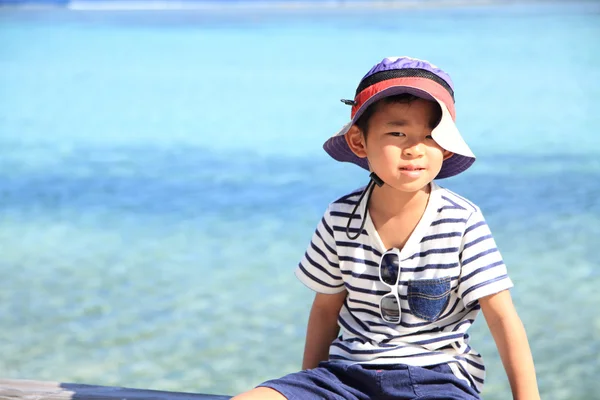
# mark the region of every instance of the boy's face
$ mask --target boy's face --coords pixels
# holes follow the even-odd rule
[[[378,104],[368,123],[368,132],[366,140],[364,135],[355,124],[346,135],[348,143],[355,154],[360,157],[367,157],[372,170],[387,184],[403,192],[415,192],[426,186],[436,177],[440,170],[444,159],[449,157],[453,154],[443,149],[431,138],[432,125],[436,123],[440,113],[439,106],[435,103],[421,99],[417,99],[409,103],[388,103],[382,102]]]

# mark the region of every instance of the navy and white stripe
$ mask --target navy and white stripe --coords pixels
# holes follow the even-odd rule
[[[346,225],[362,190],[355,191],[330,204],[324,216],[318,225],[311,242],[296,271],[296,276],[310,288],[320,293],[334,294],[345,290],[349,293],[339,314],[340,336],[330,346],[330,360],[377,364],[392,364],[399,363],[420,366],[450,363],[455,374],[471,383],[476,390],[481,391],[485,373],[482,356],[470,347],[467,331],[480,311],[478,299],[511,288],[512,284],[491,233],[479,208],[469,201],[432,182],[430,199],[423,216],[404,247],[398,250],[401,272],[398,290],[401,305],[401,322],[392,325],[382,319],[379,310],[379,300],[391,290],[379,280],[379,261],[386,250],[365,208],[364,199],[350,225],[353,233],[357,233],[363,218],[367,218],[364,229],[356,240],[349,240],[346,234]],[[449,277],[451,289],[447,301],[436,320],[430,321],[417,317],[411,309],[408,298],[408,287],[410,282]]]

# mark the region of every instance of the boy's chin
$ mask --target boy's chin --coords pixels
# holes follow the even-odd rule
[[[389,185],[399,192],[408,193],[413,193],[418,192],[424,190],[429,190],[429,186],[431,182],[430,180],[422,180],[424,181],[404,182],[395,182]]]

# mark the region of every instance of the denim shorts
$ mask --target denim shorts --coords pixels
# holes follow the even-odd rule
[[[467,382],[456,377],[447,364],[443,364],[427,367],[416,367],[404,365],[378,366],[359,364],[351,364],[329,361],[320,363],[317,368],[302,371],[290,374],[278,379],[267,381],[258,386],[271,388],[279,392],[289,400],[309,400],[313,399],[334,400],[399,400],[410,399],[431,400],[436,399],[473,400],[480,399],[479,395]]]

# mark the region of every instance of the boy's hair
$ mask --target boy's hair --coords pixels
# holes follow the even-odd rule
[[[361,131],[366,139],[367,138],[369,121],[372,116],[378,109],[381,104],[389,104],[394,103],[409,104],[416,100],[420,99],[422,98],[406,93],[396,95],[383,98],[370,105],[357,120],[355,124]],[[442,113],[439,107],[436,107],[436,111],[430,122],[430,128],[435,128],[441,119]]]

